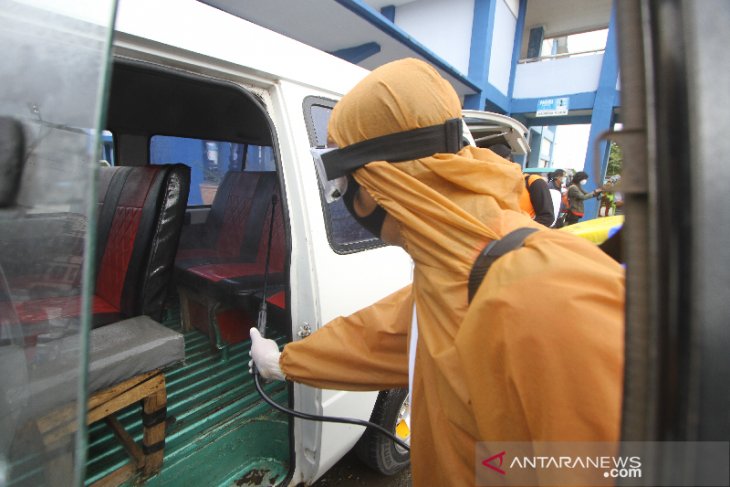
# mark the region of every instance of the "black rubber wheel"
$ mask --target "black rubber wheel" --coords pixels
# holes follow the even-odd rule
[[[408,451],[399,446],[391,439],[371,428],[367,428],[365,432],[355,447],[355,451],[360,460],[372,469],[385,475],[393,475],[401,471],[410,464],[410,455]],[[381,391],[376,402],[371,415],[370,421],[379,425],[397,434],[402,439],[408,443],[410,442],[410,410],[408,389],[393,389],[386,391]],[[400,421],[401,427],[398,434],[395,429]],[[407,419],[403,417],[407,412]]]

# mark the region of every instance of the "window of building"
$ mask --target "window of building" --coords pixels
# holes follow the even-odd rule
[[[568,35],[546,38],[543,40],[540,57],[544,59],[554,57],[569,57],[594,54],[605,50],[608,33],[608,29],[600,29],[600,30]]]
[[[382,241],[364,228],[349,214],[341,198],[331,203],[327,203],[324,197],[323,189],[320,185],[320,193],[324,211],[325,224],[330,245],[337,253],[348,253],[366,249],[378,247],[384,245]],[[310,140],[310,146],[315,147],[327,147],[327,127],[335,101],[316,97],[309,97],[305,100],[304,113]]]
[[[543,139],[540,148],[540,152],[539,156],[542,162],[550,161],[552,153],[552,140]],[[543,164],[538,167],[545,167],[545,164]]]

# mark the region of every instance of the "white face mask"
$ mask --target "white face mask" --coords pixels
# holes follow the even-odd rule
[[[583,186],[587,184],[587,180],[582,180],[581,182],[580,180],[580,185]]]

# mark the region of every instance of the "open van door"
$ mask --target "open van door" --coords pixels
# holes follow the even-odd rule
[[[474,146],[488,148],[497,144],[503,144],[509,146],[515,156],[524,156],[530,153],[530,149],[528,141],[528,129],[520,122],[506,115],[492,112],[473,110],[461,110],[464,120],[473,138]]]
[[[0,485],[81,485],[86,452],[85,418],[90,296],[90,269],[84,257],[93,253],[93,242],[87,237],[94,227],[93,194],[99,126],[104,110],[104,92],[116,0],[66,1],[47,0],[17,1],[1,0],[0,5],[0,42],[3,52],[0,74],[0,217],[0,409]],[[49,414],[61,403],[66,405],[63,429],[49,430]],[[68,319],[70,313],[81,319]]]

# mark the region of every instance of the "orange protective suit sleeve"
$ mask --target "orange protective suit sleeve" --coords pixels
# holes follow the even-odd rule
[[[286,345],[280,358],[280,366],[287,379],[325,389],[362,391],[369,390],[381,390],[408,385],[408,340],[413,310],[413,297],[410,285],[349,316],[336,318],[307,338]]]

